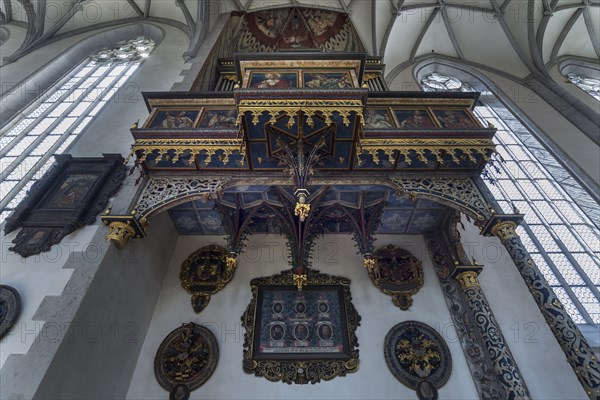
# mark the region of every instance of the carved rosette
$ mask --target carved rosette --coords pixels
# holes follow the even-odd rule
[[[374,267],[367,270],[374,285],[386,294],[391,295],[393,304],[404,310],[408,310],[413,303],[412,296],[420,290],[424,282],[421,262],[409,252],[397,246],[391,244],[380,248],[373,255],[375,260]]]
[[[491,228],[492,234],[498,236],[510,255],[531,293],[541,312],[565,354],[567,359],[590,399],[597,400],[600,396],[600,364],[593,350],[573,321],[527,251],[516,231],[516,223],[509,220],[498,220]]]
[[[191,322],[185,324],[169,333],[160,346],[155,357],[154,370],[157,381],[166,391],[171,391],[176,387],[183,384],[191,391],[203,385],[210,377],[216,368],[219,356],[219,350],[216,338],[211,331],[204,327]]]
[[[386,336],[384,344],[384,353],[386,362],[393,375],[402,383],[412,389],[417,391],[418,398],[431,399],[437,399],[437,390],[445,384],[450,376],[452,368],[452,361],[449,349],[441,335],[433,328],[423,323],[416,321],[405,321],[394,326]]]
[[[209,245],[202,248],[191,254],[183,263],[181,267],[180,278],[182,287],[192,295],[191,303],[194,311],[198,313],[202,311],[208,304],[212,295],[223,289],[232,279],[237,265],[236,258],[229,254],[224,247],[216,245]]]

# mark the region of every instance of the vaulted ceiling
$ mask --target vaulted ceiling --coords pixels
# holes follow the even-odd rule
[[[127,22],[144,20],[169,23],[185,31],[190,39],[190,51],[195,48],[218,17],[233,10],[254,11],[275,7],[306,6],[348,12],[364,44],[371,54],[384,57],[388,73],[393,70],[399,71],[419,60],[434,53],[488,69],[521,78],[533,72],[544,74],[554,64],[564,58],[579,57],[597,62],[600,57],[600,0],[337,0],[234,0],[218,1],[166,0],[2,0],[0,7],[2,24],[19,25],[27,29],[26,38],[14,38],[22,42],[14,54],[13,60],[53,40],[89,30]]]

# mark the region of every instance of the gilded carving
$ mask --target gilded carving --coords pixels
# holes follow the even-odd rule
[[[325,274],[309,269],[302,276],[303,288],[301,292],[296,289],[297,277],[290,269],[269,277],[253,279],[250,283],[253,297],[242,317],[242,325],[245,330],[243,364],[244,371],[274,381],[299,384],[316,383],[358,371],[359,365],[356,331],[361,318],[351,302],[350,279]]]
[[[477,277],[478,273],[474,271],[467,271],[457,274],[455,279],[459,282],[462,288],[465,289],[471,287],[479,287],[480,285]]]
[[[496,236],[502,241],[513,238],[517,236],[516,229],[516,223],[513,221],[503,221],[501,220],[494,225],[491,229],[491,233]]]
[[[374,285],[380,289],[384,293],[392,296],[392,302],[397,306],[403,310],[408,310],[412,304],[412,295],[418,292],[423,285],[423,274],[421,262],[409,252],[397,246],[391,244],[377,249],[373,256],[375,262],[374,267],[368,270],[369,275]]]
[[[432,400],[437,399],[437,390],[445,384],[450,376],[452,368],[452,361],[449,349],[441,335],[433,328],[423,323],[415,321],[407,321],[395,325],[386,336],[384,344],[384,353],[387,365],[394,376],[405,385],[417,392],[418,398]]]
[[[191,322],[185,324],[169,333],[163,341],[157,351],[154,363],[154,370],[157,381],[165,390],[173,392],[174,390],[181,391],[181,385],[185,385],[184,389],[192,391],[203,385],[211,376],[216,368],[219,356],[219,350],[216,338],[212,332],[203,326]]]
[[[208,305],[211,295],[216,293],[223,289],[232,279],[237,265],[235,256],[228,255],[225,248],[217,245],[209,245],[202,248],[193,253],[182,263],[180,275],[181,286],[192,295],[192,306],[195,312],[199,313]]]
[[[130,239],[135,236],[135,231],[133,227],[129,224],[125,222],[119,221],[112,221],[108,227],[109,231],[105,236],[106,240],[114,244],[120,249],[122,249],[126,247]]]

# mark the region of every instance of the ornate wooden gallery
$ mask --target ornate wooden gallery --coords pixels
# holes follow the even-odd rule
[[[241,319],[246,332],[240,363],[246,373],[290,384],[318,383],[357,371],[360,363],[356,330],[362,320],[352,303],[350,280],[311,269],[312,252],[316,237],[332,233],[352,233],[370,279],[399,309],[408,310],[424,281],[421,262],[399,244],[376,248],[374,234],[424,234],[475,386],[481,399],[523,399],[532,398],[476,277],[484,267],[465,256],[457,230],[460,212],[475,221],[485,235],[498,235],[509,252],[590,398],[597,398],[600,385],[600,368],[592,352],[514,232],[523,215],[497,215],[495,203],[482,182],[497,161],[493,142],[494,126],[482,126],[471,112],[479,96],[475,93],[388,92],[380,58],[368,57],[346,14],[296,8],[233,14],[196,81],[193,92],[144,93],[150,117],[130,128],[134,141],[128,160],[133,160],[132,173],[139,173],[138,191],[123,213],[108,212],[101,218],[108,227],[107,239],[122,248],[133,238],[141,239],[155,216],[167,210],[180,234],[226,234],[227,247],[211,246],[196,250],[181,266],[181,288],[191,293],[191,309],[198,313],[210,306],[210,296],[224,289],[233,277],[248,234],[278,232],[288,239],[290,268],[276,275],[249,281],[252,299]],[[453,365],[443,338],[423,322],[411,321],[396,325],[386,337],[383,355],[394,377],[417,392],[418,399],[436,399],[438,389],[447,382]],[[157,351],[155,370],[160,385],[171,393],[172,398],[184,398],[209,379],[217,364],[219,351],[216,340],[208,330],[191,322],[171,332]]]

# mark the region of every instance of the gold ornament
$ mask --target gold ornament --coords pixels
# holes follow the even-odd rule
[[[296,286],[297,286],[299,292],[300,291],[301,291],[304,286],[306,286],[307,282],[307,278],[308,279],[306,274],[293,274],[293,281]]]
[[[135,235],[135,231],[133,227],[129,224],[124,222],[118,221],[114,221],[109,224],[109,231],[106,235],[106,240],[111,242],[116,245],[119,249],[123,249],[128,243],[129,239]]]

